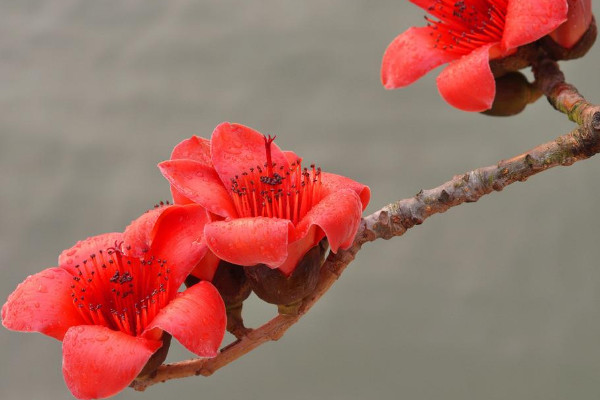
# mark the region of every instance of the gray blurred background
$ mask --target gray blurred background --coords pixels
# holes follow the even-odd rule
[[[405,1],[330,0],[194,1],[36,1],[0,2],[0,295],[2,302],[23,278],[55,264],[58,254],[79,239],[104,232],[121,230],[134,218],[170,193],[155,164],[169,157],[173,145],[193,134],[208,136],[220,121],[239,122],[278,137],[278,144],[331,171],[346,175],[371,186],[373,196],[367,212],[441,183],[459,173],[508,158],[569,131],[573,125],[541,99],[516,118],[499,119],[453,110],[438,97],[433,73],[407,89],[385,92],[379,81],[379,61],[389,41],[411,25],[423,25],[423,11]],[[330,292],[279,342],[269,343],[208,378],[198,377],[153,386],[142,394],[126,389],[118,399],[202,398],[207,399],[533,399],[597,399],[600,393],[600,248],[599,183],[600,157],[565,168],[555,169],[431,219],[400,238],[368,244]],[[62,379],[60,342],[38,334],[13,333],[0,328],[0,399],[70,399]],[[591,101],[600,102],[599,49],[594,47],[586,59],[563,64],[567,76]],[[247,319],[256,326],[275,311],[253,300],[247,306]],[[188,359],[191,355],[174,343],[169,360]]]

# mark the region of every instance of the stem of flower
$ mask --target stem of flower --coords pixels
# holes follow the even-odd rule
[[[387,239],[402,235],[410,228],[421,223],[434,214],[445,212],[450,208],[468,202],[474,202],[487,194],[498,191],[517,181],[525,181],[531,176],[557,166],[568,166],[578,161],[586,159],[600,152],[600,107],[588,103],[572,85],[567,84],[556,62],[549,60],[542,60],[534,67],[537,83],[556,109],[566,114],[580,126],[569,133],[507,160],[503,160],[494,165],[476,169],[455,177],[434,189],[422,190],[413,197],[392,203],[364,218],[353,243],[349,249],[330,254],[320,270],[319,280],[315,289],[309,296],[303,299],[296,315],[278,315],[257,329],[250,330],[236,341],[222,349],[216,358],[208,359],[194,359],[160,366],[152,375],[137,379],[130,385],[136,390],[142,391],[159,382],[196,375],[208,376],[266,342],[278,340],[294,324],[326,293],[365,243],[379,239]]]

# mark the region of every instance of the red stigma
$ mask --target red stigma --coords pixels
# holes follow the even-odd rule
[[[262,166],[258,165],[232,178],[232,197],[239,217],[263,217],[287,219],[296,224],[302,219],[311,208],[321,200],[321,169],[311,165],[311,169],[302,168],[300,159],[288,166],[278,166],[272,162],[271,146],[276,137],[265,137],[266,163]]]
[[[468,54],[473,50],[485,44],[500,41],[503,34],[507,9],[507,0],[439,0],[427,10],[437,21],[428,16],[425,17],[431,30],[430,35],[435,36],[435,47],[460,55]]]
[[[276,135],[272,137],[269,134],[268,137],[263,135],[265,143],[266,159],[267,160],[266,165],[267,169],[267,173],[269,177],[273,176],[273,167],[271,151],[271,146],[274,141],[276,137]]]

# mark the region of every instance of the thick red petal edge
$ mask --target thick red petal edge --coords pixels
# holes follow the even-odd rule
[[[119,247],[123,240],[122,233],[118,232],[111,233],[107,233],[87,238],[87,239],[80,241],[70,248],[65,250],[59,255],[58,262],[59,267],[64,268],[74,273],[76,273],[75,266],[79,264],[100,250],[104,250],[108,248]]]
[[[423,10],[428,11],[429,8],[433,6],[440,1],[438,0],[408,0],[412,3],[418,6],[423,9]]]
[[[395,38],[386,49],[383,57],[381,69],[381,78],[383,86],[387,89],[391,89],[404,87],[414,82],[439,65],[447,63],[457,58],[457,56],[434,46],[435,42],[431,33],[431,28],[427,27],[412,27]]]
[[[148,211],[130,223],[125,230],[123,234],[123,250],[126,255],[139,258],[149,251],[151,242],[151,233],[156,222],[159,217],[169,206],[161,206]]]
[[[205,255],[208,250],[202,239],[204,228],[209,219],[206,210],[201,206],[195,204],[183,206],[174,205],[166,209],[158,218],[151,234],[152,242],[148,256],[167,261],[167,266],[171,269],[169,283],[176,291],[186,278]]]
[[[128,386],[141,371],[149,359],[162,345],[162,341],[152,340],[141,337],[136,337],[101,326],[94,325],[74,326],[66,332],[63,342],[63,375],[68,388],[77,399],[93,399],[104,398],[114,395]]]
[[[201,205],[211,212],[224,217],[236,217],[237,213],[228,191],[221,181],[217,173],[214,169],[196,161],[190,160],[171,160],[162,162],[158,166],[163,175],[175,188],[180,194],[196,203]]]
[[[567,0],[509,0],[507,10],[505,21],[505,26],[502,41],[502,49],[507,50],[530,43],[550,33],[564,22],[567,17],[568,7]]]
[[[200,137],[194,135],[194,136],[184,140],[175,146],[171,154],[171,159],[189,159],[200,162],[208,166],[212,166],[210,151],[210,140]]]
[[[201,280],[212,281],[217,268],[221,260],[208,249],[206,253],[202,259],[195,267],[190,274]]]
[[[349,189],[345,189],[331,194],[324,198],[307,213],[297,226],[297,233],[301,238],[314,225],[319,226],[325,234],[327,238],[332,251],[337,252],[339,248],[348,248],[352,243],[361,221],[362,207],[361,199],[355,191]]]
[[[73,276],[64,269],[57,267],[44,270],[25,279],[8,298],[2,309],[2,324],[8,329],[19,331],[33,331],[42,333],[62,341],[64,334],[71,326],[83,324],[83,320],[73,305],[70,295]]]
[[[163,308],[146,329],[149,335],[153,334],[150,330],[157,328],[168,332],[190,351],[201,357],[213,357],[217,355],[219,347],[224,337],[227,320],[224,303],[216,288],[208,282],[202,281],[187,289]]]
[[[318,226],[314,225],[306,231],[302,232],[296,232],[297,240],[289,244],[287,249],[288,251],[288,256],[285,262],[277,268],[286,276],[289,276],[295,269],[300,261],[310,249],[318,244],[321,239],[326,235],[324,233]]]
[[[451,105],[465,111],[480,112],[491,108],[495,95],[495,81],[489,65],[489,53],[491,48],[498,43],[492,43],[481,47],[453,62],[448,65],[437,78],[437,83],[438,89],[442,97]]]
[[[350,189],[354,191],[359,195],[362,205],[362,211],[364,211],[369,203],[371,194],[369,187],[346,177],[332,173],[322,172],[321,174],[322,184],[326,194],[325,195],[346,189]]]
[[[568,2],[569,7],[568,12],[567,21],[562,24],[554,31],[550,35],[553,40],[563,47],[569,49],[573,47],[578,42],[589,27],[592,17],[591,0],[572,0]]]
[[[259,264],[265,264],[272,268],[276,268],[286,260],[287,256],[288,237],[294,234],[294,228],[290,220],[276,218],[257,217],[253,218],[242,218],[226,221],[217,221],[207,224],[205,228],[205,239],[209,247],[217,257],[234,264],[248,266]]]
[[[302,158],[298,156],[295,152],[287,150],[283,152],[287,160],[290,164],[294,163],[298,163],[298,161],[302,162]]]
[[[217,126],[213,132],[211,139],[211,153],[214,166],[226,188],[231,188],[231,179],[258,166],[263,168],[266,162],[266,154],[264,137],[261,133],[243,125],[224,122]],[[279,167],[283,166],[287,171],[289,168],[289,162],[285,155],[275,143],[271,143],[271,150],[272,162]]]

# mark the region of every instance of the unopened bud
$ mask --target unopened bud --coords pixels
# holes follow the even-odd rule
[[[491,109],[484,111],[483,114],[494,116],[510,116],[520,113],[529,104],[534,102],[541,96],[541,92],[533,85],[528,82],[526,77],[521,72],[511,72],[503,76],[495,79],[496,85],[496,94]]]

